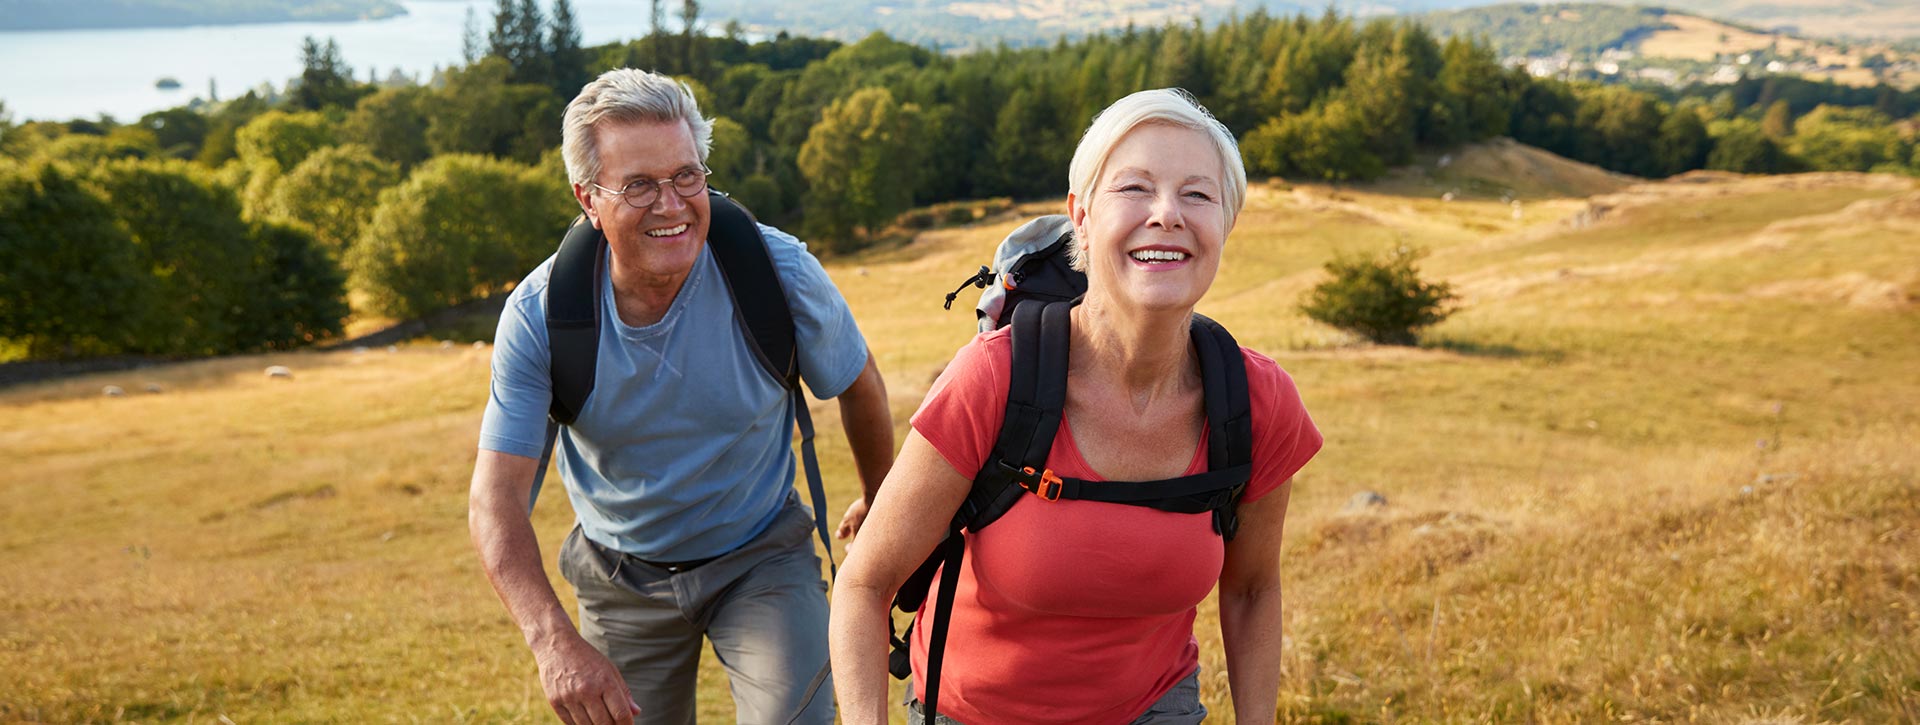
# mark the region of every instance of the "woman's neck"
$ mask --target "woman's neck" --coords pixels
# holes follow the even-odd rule
[[[1191,311],[1151,312],[1123,309],[1091,295],[1073,310],[1073,333],[1070,366],[1072,372],[1123,388],[1136,409],[1142,409],[1164,396],[1181,392],[1197,381],[1197,371],[1190,340]]]

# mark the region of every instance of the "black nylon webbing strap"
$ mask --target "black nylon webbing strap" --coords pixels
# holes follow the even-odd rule
[[[530,492],[528,508],[530,513],[541,490],[560,426],[572,424],[578,417],[595,385],[599,328],[599,283],[607,254],[605,236],[582,216],[569,228],[555,256],[545,294],[549,360],[552,389],[546,438]]]
[[[924,688],[925,722],[936,723],[939,685],[954,596],[964,555],[964,536],[957,530],[950,533],[935,550],[942,559],[940,581],[927,657],[928,676]]]
[[[1238,532],[1237,510],[1238,499],[1251,475],[1252,444],[1250,398],[1244,358],[1235,339],[1220,324],[1195,313],[1192,326],[1192,338],[1202,369],[1204,405],[1209,428],[1209,468],[1213,470],[1242,470],[1246,472],[1232,491],[1232,498],[1214,510],[1214,529],[1230,542]]]
[[[798,389],[797,360],[791,312],[765,242],[752,215],[717,191],[709,190],[710,220],[707,245],[714,257],[737,311],[736,320],[761,364],[774,379],[790,389]]]
[[[800,433],[802,468],[807,479],[816,528],[833,576],[838,576],[827,521],[827,503],[814,445],[814,430],[799,379],[794,325],[784,290],[756,222],[748,211],[717,191],[709,190],[710,218],[708,242],[737,311],[736,320],[762,367],[790,392],[795,423]]]
[[[1160,510],[1184,513],[1197,513],[1208,510],[1215,494],[1245,482],[1252,471],[1249,464],[1174,478],[1143,482],[1111,481],[1091,482],[1075,478],[1063,478],[1059,499],[1093,501],[1142,505]]]
[[[570,425],[578,416],[594,387],[599,316],[598,283],[606,255],[606,240],[600,231],[581,217],[569,230],[562,242],[551,268],[546,296],[546,325],[548,330],[551,372],[554,384],[549,416],[563,425]]]

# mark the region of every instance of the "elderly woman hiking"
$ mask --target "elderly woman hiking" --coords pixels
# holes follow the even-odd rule
[[[1281,648],[1279,550],[1291,479],[1322,443],[1288,375],[1271,359],[1240,347],[1251,419],[1251,460],[1221,516],[1058,496],[1062,479],[1079,491],[1207,478],[1210,422],[1193,309],[1213,282],[1247,186],[1231,134],[1187,95],[1169,89],[1130,94],[1097,116],[1073,156],[1068,201],[1075,265],[1087,274],[1087,292],[1071,310],[1064,405],[1041,472],[1026,470],[1028,489],[989,527],[966,531],[952,606],[937,703],[940,720],[962,722],[1199,723],[1198,646],[1192,632],[1198,603],[1218,584],[1220,621],[1235,715],[1242,722],[1271,722],[1275,715]],[[912,420],[912,430],[838,579],[831,618],[831,652],[842,716],[847,723],[886,723],[888,601],[945,534],[995,450],[1006,409],[1014,346],[1009,327],[981,334],[958,352]],[[909,636],[914,681],[909,721],[921,722],[931,633],[923,615]]]

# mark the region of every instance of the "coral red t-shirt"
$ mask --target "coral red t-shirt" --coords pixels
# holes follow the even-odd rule
[[[1022,496],[1004,516],[978,533],[966,533],[964,565],[957,584],[940,686],[940,713],[964,723],[1130,723],[1198,666],[1198,646],[1192,631],[1198,605],[1218,581],[1224,562],[1224,542],[1213,530],[1211,514],[1181,514],[1128,505]],[[961,474],[970,478],[989,457],[1003,419],[1012,350],[1007,328],[979,335],[960,351],[932,387],[911,424]],[[1272,359],[1242,347],[1249,381],[1254,471],[1241,502],[1252,502],[1282,486],[1323,444],[1289,376]],[[1084,460],[1074,442],[1070,420],[1062,420],[1047,463],[1059,476],[1104,481]],[[924,699],[924,673],[931,617],[917,620],[911,639],[916,695]],[[1205,433],[1184,475],[1206,471]],[[925,601],[936,602],[938,579]]]

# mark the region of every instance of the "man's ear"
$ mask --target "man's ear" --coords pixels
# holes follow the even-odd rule
[[[592,226],[597,229],[602,229],[597,211],[592,202],[592,191],[590,186],[578,184],[572,184],[572,191],[576,201]]]

